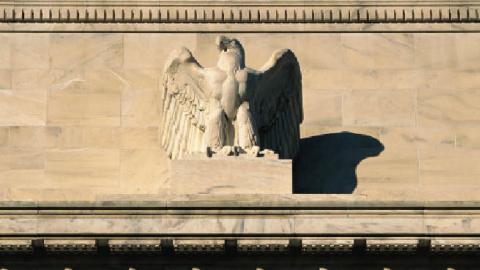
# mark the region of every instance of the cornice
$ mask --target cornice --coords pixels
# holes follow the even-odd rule
[[[128,6],[132,7],[137,6],[195,6],[199,7],[204,6],[353,6],[408,6],[470,6],[479,4],[478,0],[388,0],[271,0],[267,1],[263,0],[185,0],[178,1],[172,0],[80,0],[52,1],[42,0],[16,0],[12,1],[0,1],[0,5],[22,6],[114,6]]]
[[[258,0],[242,1],[238,0],[226,1],[91,1],[31,1],[0,1],[0,23],[52,23],[75,24],[83,23],[96,24],[102,23],[121,24],[190,24],[194,23],[207,24],[321,24],[369,24],[392,23],[396,24],[415,23],[429,24],[446,23],[480,23],[480,1],[447,1],[443,0],[431,1],[413,1],[409,0],[383,1],[303,1],[296,0],[282,1],[262,1]]]
[[[220,198],[178,198],[161,201],[142,202],[124,201],[82,202],[52,202],[48,203],[32,202],[5,202],[0,205],[0,256],[11,254],[95,254],[106,250],[111,254],[161,254],[169,256],[173,254],[281,254],[292,253],[307,254],[351,254],[359,251],[369,254],[410,254],[426,252],[434,255],[455,254],[480,254],[480,207],[478,202],[369,202],[337,200],[278,198],[274,200],[251,199],[245,196],[227,200]]]

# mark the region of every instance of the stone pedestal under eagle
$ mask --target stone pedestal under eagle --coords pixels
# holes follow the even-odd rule
[[[175,159],[180,158],[187,153],[204,152],[210,155],[214,153],[228,155],[244,153],[256,156],[264,151],[270,150],[279,154],[280,158],[293,158],[298,151],[300,135],[299,126],[303,119],[301,73],[298,62],[293,52],[287,49],[276,51],[259,71],[245,67],[245,52],[238,40],[221,36],[216,38],[216,45],[221,52],[216,66],[211,68],[203,68],[186,48],[181,48],[172,52],[165,66],[163,81],[163,126],[161,136],[162,144],[170,158]]]

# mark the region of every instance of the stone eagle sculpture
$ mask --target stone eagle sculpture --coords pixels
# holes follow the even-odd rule
[[[164,69],[162,101],[163,105],[163,128],[160,135],[162,145],[171,159],[178,159],[187,153],[206,152],[209,156],[214,153],[228,155],[244,153],[256,156],[269,150],[279,154],[280,158],[293,158],[298,151],[300,135],[299,126],[303,119],[301,73],[298,61],[292,51],[285,49],[274,52],[268,62],[258,71],[245,67],[245,51],[238,40],[221,36],[216,38],[216,45],[221,52],[216,66],[211,68],[203,68],[186,48],[181,48],[172,52],[167,61]]]

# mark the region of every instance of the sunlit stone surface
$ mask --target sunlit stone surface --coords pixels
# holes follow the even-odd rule
[[[478,258],[480,251],[480,181],[480,91],[480,5],[475,1],[298,1],[294,0],[208,1],[22,1],[1,1],[0,7],[0,269],[16,270],[91,269],[213,269],[329,269],[480,269]],[[294,52],[301,68],[304,118],[300,128],[300,152],[292,162],[283,160],[196,159],[187,163],[171,164],[159,135],[164,131],[161,94],[163,67],[171,50],[186,45],[204,67],[215,67],[219,51],[212,45],[220,33],[238,39],[246,49],[246,65],[259,70],[275,50],[287,48]]]
[[[170,176],[171,194],[253,194],[279,194],[284,195],[292,193],[292,164],[291,160],[280,160],[278,158],[251,157],[246,154],[238,156],[212,157],[210,158],[205,155],[191,155],[179,160],[171,160]]]

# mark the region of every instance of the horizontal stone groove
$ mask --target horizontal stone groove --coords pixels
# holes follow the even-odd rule
[[[202,7],[172,6],[99,7],[91,6],[80,7],[76,6],[12,6],[0,7],[0,23],[137,23],[157,23],[161,24],[176,23],[223,23],[256,24],[294,23],[301,24],[318,24],[341,23],[349,24],[364,23],[480,23],[480,6],[438,6],[434,5],[428,6],[297,6],[206,6]]]
[[[259,210],[274,211],[288,211],[293,210],[297,213],[302,210],[341,211],[359,210],[364,211],[385,211],[393,213],[399,211],[421,213],[428,211],[434,213],[438,211],[455,214],[464,211],[480,211],[480,201],[364,201],[360,199],[354,200],[355,196],[348,196],[334,199],[317,195],[265,195],[260,199],[254,195],[238,195],[234,196],[214,195],[198,195],[185,199],[180,196],[162,197],[157,200],[145,201],[132,200],[124,201],[107,200],[101,201],[0,201],[0,212],[13,211],[19,214],[25,211],[33,212],[50,211],[61,211],[65,210],[69,212],[88,211],[136,211],[159,211],[170,210],[179,211],[186,210],[213,211],[222,210],[255,211]]]
[[[47,203],[32,204],[28,203],[23,204],[18,202],[0,202],[0,213],[13,212],[20,214],[23,213],[60,212],[65,211],[77,214],[79,212],[92,213],[97,211],[130,212],[140,213],[143,211],[175,211],[179,213],[186,211],[193,213],[194,211],[209,212],[215,213],[217,211],[233,212],[237,211],[246,212],[265,210],[267,213],[274,212],[282,212],[294,210],[292,213],[299,213],[299,211],[305,211],[309,212],[314,211],[330,212],[349,211],[365,212],[410,213],[445,213],[458,214],[464,212],[476,212],[480,213],[480,206],[473,202],[472,204],[458,205],[453,204],[412,205],[399,203],[395,206],[390,205],[388,202],[375,204],[371,204],[359,202],[354,205],[343,204],[338,202],[332,202],[329,206],[329,202],[304,202],[298,201],[290,203],[280,202],[273,204],[258,202],[255,206],[239,201],[233,204],[227,201],[227,205],[213,201],[211,202],[174,203],[162,204],[164,202],[136,202],[129,204],[123,204],[122,202],[112,203],[108,206],[94,203],[83,203],[59,202],[55,205],[50,205]]]
[[[0,217],[10,215],[25,216],[48,215],[67,216],[71,215],[84,216],[96,215],[109,216],[125,215],[146,216],[154,215],[187,216],[221,215],[226,216],[243,216],[254,215],[258,217],[276,215],[284,215],[288,216],[303,215],[313,215],[336,216],[340,216],[348,214],[354,214],[360,216],[380,215],[387,216],[409,215],[412,216],[441,216],[446,217],[460,215],[467,215],[476,217],[480,215],[480,211],[465,210],[463,211],[454,210],[444,211],[435,211],[401,210],[397,211],[383,210],[328,210],[270,210],[266,209],[260,210],[215,210],[201,209],[179,210],[133,210],[118,209],[114,210],[29,210],[25,211],[7,210],[0,210]]]

